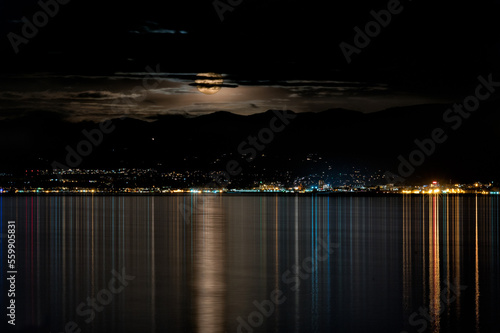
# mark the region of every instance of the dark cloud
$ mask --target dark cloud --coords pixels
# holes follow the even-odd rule
[[[7,108],[3,109],[0,109],[0,120],[12,119],[10,120],[19,119],[23,119],[23,118],[32,120],[35,119],[60,120],[68,120],[71,118],[69,114],[63,111],[52,110],[48,110],[41,108]]]
[[[110,92],[100,91],[85,91],[87,92],[83,92],[73,95],[77,98],[92,99],[116,98],[122,96],[122,94],[115,94]]]
[[[137,25],[129,31],[130,33],[135,34],[180,34],[184,35],[188,33],[187,31],[168,28],[163,27],[162,25],[157,22],[151,21],[146,21],[141,25]]]

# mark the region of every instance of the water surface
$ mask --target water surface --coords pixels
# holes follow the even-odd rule
[[[498,196],[451,196],[429,195],[374,197],[346,196],[263,196],[229,195],[143,196],[64,196],[0,197],[3,233],[8,220],[15,220],[17,228],[17,278],[16,283],[17,331],[64,332],[67,326],[85,332],[429,332],[499,332],[500,296],[499,205]],[[2,238],[1,270],[2,308],[6,305],[7,269],[6,239]]]

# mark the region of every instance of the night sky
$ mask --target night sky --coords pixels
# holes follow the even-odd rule
[[[342,108],[372,112],[392,107],[434,103],[450,103],[462,100],[477,85],[477,76],[498,72],[500,51],[498,14],[500,1],[473,3],[410,1],[354,1],[322,2],[250,0],[225,2],[201,1],[70,1],[47,5],[53,16],[44,21],[44,15],[36,15],[43,7],[36,1],[9,1],[0,3],[1,38],[0,118],[13,118],[37,110],[54,112],[71,121],[103,119],[126,115],[138,118],[175,113],[197,115],[223,110],[240,114],[260,113],[270,109],[288,109],[298,112],[318,112],[333,108]],[[342,41],[355,47],[355,26],[364,31],[367,23],[374,20],[372,11],[379,13],[389,7],[394,9],[390,22],[373,33],[366,46],[351,54],[349,64],[339,45]],[[220,73],[224,82],[216,94],[201,94],[195,83],[198,73]],[[24,29],[33,36],[23,40],[24,16],[32,23],[35,17],[40,24],[37,33]],[[148,74],[148,68],[155,73],[153,79]]]

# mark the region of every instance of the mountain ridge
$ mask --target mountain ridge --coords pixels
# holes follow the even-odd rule
[[[500,141],[498,126],[500,122],[498,101],[484,102],[480,109],[463,122],[462,127],[455,131],[442,118],[449,105],[432,104],[393,108],[374,113],[363,113],[358,111],[338,108],[318,112],[296,113],[288,110],[294,117],[282,132],[274,133],[272,140],[262,152],[266,158],[256,159],[251,168],[257,169],[291,170],[298,173],[323,168],[327,165],[312,167],[303,161],[311,154],[321,156],[323,161],[335,166],[357,165],[374,169],[386,169],[396,173],[402,157],[408,159],[411,153],[418,148],[414,140],[427,140],[435,128],[443,128],[449,138],[444,143],[437,145],[433,154],[425,157],[425,163],[417,168],[413,177],[440,177],[463,178],[474,176],[496,177],[498,166],[499,154],[493,147]],[[109,123],[113,130],[103,135],[102,142],[93,146],[92,153],[84,157],[78,168],[149,167],[172,169],[188,169],[217,170],[223,168],[225,159],[243,159],[237,147],[251,137],[257,137],[262,129],[269,128],[271,119],[282,110],[269,110],[262,113],[245,116],[223,111],[191,118],[180,115],[160,115],[153,121],[132,118],[112,119]],[[29,168],[50,169],[54,161],[65,162],[68,146],[76,151],[79,144],[88,140],[83,131],[91,132],[99,127],[99,123],[88,121],[73,123],[63,117],[27,114],[20,118],[0,121],[0,148],[4,157],[0,163],[1,170],[20,170]]]

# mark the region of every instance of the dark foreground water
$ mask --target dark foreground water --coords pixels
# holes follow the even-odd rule
[[[500,300],[499,196],[413,196],[371,197],[194,195],[190,196],[120,196],[2,197],[0,201],[2,231],[1,272],[2,326],[27,332],[215,332],[495,332],[500,332]],[[9,297],[7,233],[9,220],[16,221],[16,252],[15,297]],[[7,324],[6,307],[15,299],[15,326]]]

